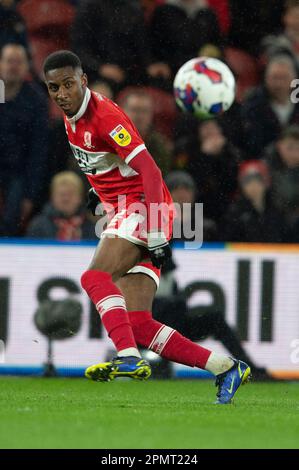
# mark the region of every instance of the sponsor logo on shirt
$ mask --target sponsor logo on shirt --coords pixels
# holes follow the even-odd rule
[[[115,142],[119,145],[123,147],[128,146],[131,142],[132,139],[130,134],[122,125],[118,125],[116,128],[111,131],[109,135],[110,135]]]

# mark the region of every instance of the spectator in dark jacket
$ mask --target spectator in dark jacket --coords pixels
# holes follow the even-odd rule
[[[1,104],[0,121],[0,154],[1,158],[0,177],[1,196],[4,201],[2,211],[0,215],[0,233],[10,235],[16,235],[20,229],[20,220],[28,218],[33,210],[34,206],[38,205],[40,196],[45,183],[47,172],[48,140],[48,107],[47,100],[43,95],[41,91],[25,80],[28,70],[28,61],[26,51],[22,45],[8,44],[2,49],[0,59],[0,75],[5,85],[5,104]]]
[[[75,52],[80,56],[85,71],[91,80],[96,80],[99,76],[111,80],[116,84],[131,83],[137,83],[142,77],[148,50],[143,15],[141,6],[137,0],[130,0],[126,1],[120,0],[86,0],[80,2],[72,31],[72,46]]]
[[[173,226],[173,241],[184,241],[189,242],[193,241],[201,243],[203,241],[213,241],[217,240],[217,225],[211,220],[206,218],[196,203],[197,189],[194,180],[191,175],[184,171],[175,170],[169,173],[166,178],[165,181],[170,192],[173,200],[176,206],[176,215]]]
[[[17,43],[23,45],[26,49],[28,46],[25,23],[23,19],[16,10],[16,2],[13,0],[0,0],[0,50],[5,44],[12,43]]]
[[[284,217],[281,211],[274,205],[268,192],[270,181],[268,169],[265,163],[261,161],[254,160],[243,163],[240,167],[239,174],[239,182],[241,194],[240,198],[237,202],[232,204],[224,217],[222,228],[223,237],[225,241],[238,242],[280,243],[284,241],[287,229]]]
[[[221,38],[218,21],[214,11],[206,7],[206,2],[202,0],[167,0],[164,5],[158,6],[153,14],[150,31],[152,58],[152,63],[148,70],[150,75],[154,77],[162,76],[164,78],[170,78],[171,73],[175,73],[180,66],[185,62],[190,59],[197,56],[200,49],[206,43],[220,44]]]
[[[284,6],[284,1],[280,0],[253,0],[247,1],[233,0],[229,0],[231,17],[231,26],[229,34],[229,43],[233,46],[239,48],[244,49],[250,53],[258,54],[260,42],[263,36],[268,34],[275,33],[279,30],[281,22],[281,18]]]
[[[291,102],[291,83],[296,77],[296,72],[294,63],[290,57],[286,55],[280,55],[272,58],[268,64],[265,73],[265,82],[263,86],[258,88],[248,97],[243,106],[244,132],[244,139],[245,151],[253,157],[260,157],[265,147],[279,137],[281,130],[292,123],[299,123],[299,104]]]
[[[204,216],[213,220],[217,223],[229,204],[233,200],[237,187],[238,164],[240,159],[240,151],[230,143],[225,136],[222,129],[216,120],[204,121],[198,125],[197,136],[196,141],[190,143],[187,152],[186,160],[182,168],[189,172],[193,177],[195,181],[198,194],[196,199],[204,204]]]
[[[284,27],[280,34],[274,34],[264,37],[261,43],[263,56],[269,56],[274,54],[278,51],[284,51],[292,57],[296,63],[298,70],[299,64],[299,0],[285,0],[285,10],[282,16],[282,21]]]
[[[290,223],[299,216],[299,126],[294,125],[285,129],[275,144],[268,147],[265,152],[265,158],[271,173],[273,194],[276,205],[285,213]]]
[[[34,218],[28,228],[26,237],[44,239],[54,239],[64,241],[87,239],[95,239],[95,224],[87,218],[86,211],[84,206],[83,187],[83,183],[79,176],[72,172],[65,171],[54,176],[51,183],[51,192],[50,203],[45,206],[41,214]]]

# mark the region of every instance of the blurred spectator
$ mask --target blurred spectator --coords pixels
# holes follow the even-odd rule
[[[95,80],[97,81],[92,82],[89,87],[91,90],[97,93],[103,94],[103,95],[112,100],[114,99],[114,94],[112,89],[108,81],[104,80]]]
[[[194,241],[188,237],[188,232],[193,232],[196,228],[195,219],[195,204],[197,193],[195,182],[191,175],[184,171],[177,170],[168,174],[165,180],[174,202],[181,208],[176,211],[178,212],[174,221],[173,234],[177,236],[180,234],[179,240],[184,241]],[[203,241],[213,241],[217,240],[217,228],[215,223],[211,220],[204,217],[202,227]],[[178,241],[177,237],[174,241]]]
[[[126,1],[120,0],[100,0],[85,0],[79,4],[73,28],[72,39],[74,51],[80,56],[85,71],[91,80],[96,80],[99,76],[112,81],[119,86],[125,82],[135,84],[139,82],[142,76],[148,51],[142,8],[137,0],[130,0]]]
[[[283,0],[252,0],[249,2],[237,0],[230,0],[231,26],[229,37],[229,41],[232,46],[244,49],[250,53],[258,54],[259,50],[259,45],[262,37],[268,34],[274,33],[278,31],[280,27],[283,8]]]
[[[202,122],[198,125],[196,141],[187,144],[187,154],[185,154],[185,159],[184,166],[180,165],[192,175],[195,181],[198,192],[197,200],[204,204],[204,216],[217,222],[233,198],[237,188],[237,168],[240,158],[240,152],[227,139],[223,133],[222,129],[216,120],[211,120]]]
[[[213,10],[209,9],[205,0],[166,0],[165,4],[157,7],[153,14],[150,32],[152,59],[152,64],[148,67],[148,72],[150,76],[155,78],[160,77],[164,79],[170,79],[172,74],[186,61],[198,55],[200,49],[204,44],[209,43],[219,45],[221,41],[221,36],[218,23],[217,18]]]
[[[291,91],[290,85],[292,80],[296,78],[296,72],[294,64],[291,58],[285,54],[278,56],[274,56],[269,62],[266,68],[264,85],[256,89],[252,93],[243,104],[243,111],[245,131],[244,139],[247,152],[253,157],[259,157],[266,145],[276,140],[282,129],[291,123],[299,123],[299,103],[293,104],[290,99]]]
[[[271,145],[266,149],[265,158],[269,166],[271,173],[274,198],[277,206],[286,213],[291,223],[299,214],[299,126],[294,125],[285,129],[275,144]]]
[[[51,189],[50,202],[44,208],[41,214],[34,218],[28,228],[26,236],[31,238],[52,239],[60,240],[64,241],[71,240],[92,239],[96,238],[95,233],[95,226],[93,222],[87,218],[84,200],[84,189],[83,184],[79,176],[72,172],[65,171],[54,176],[51,183]]]
[[[282,20],[284,28],[282,34],[266,36],[262,41],[261,45],[262,45],[264,55],[268,56],[284,52],[293,57],[299,67],[299,0],[285,0],[285,10],[282,16]]]
[[[25,24],[23,19],[20,15],[16,10],[16,4],[15,0],[0,0],[0,49],[6,44],[11,43],[15,43],[23,45],[27,49],[28,47],[26,29]]]
[[[1,105],[0,122],[0,153],[1,157],[0,180],[1,194],[3,201],[0,219],[0,232],[9,235],[16,235],[20,229],[20,221],[26,221],[32,212],[34,207],[38,205],[47,174],[48,140],[48,118],[47,101],[40,91],[31,84],[25,81],[28,70],[28,60],[26,51],[22,45],[8,44],[2,48],[0,59],[0,76],[5,84],[5,104]]]
[[[223,239],[226,241],[241,242],[278,243],[284,241],[287,230],[284,217],[282,213],[273,203],[268,191],[270,182],[270,178],[267,166],[263,161],[253,160],[248,162],[244,162],[240,167],[239,173],[240,199],[235,203],[231,205],[224,217],[222,229]]]
[[[155,130],[153,123],[153,105],[152,98],[144,91],[135,90],[127,94],[121,104],[124,110],[132,120],[145,142],[146,146],[164,175],[167,174],[170,169],[172,164],[171,157],[171,145],[167,138]]]
[[[285,3],[285,11],[283,16],[284,32],[285,36],[289,40],[292,47],[292,50],[299,60],[299,0],[287,0]]]
[[[141,3],[143,10],[144,17],[147,25],[150,21],[154,12],[158,5],[160,5],[164,3],[164,0],[141,0]]]
[[[218,121],[222,128],[225,136],[226,136],[228,141],[230,142],[241,151],[241,158],[245,159],[248,155],[245,143],[245,132],[243,116],[243,105],[235,101],[229,109],[229,110],[222,114],[218,117]]]

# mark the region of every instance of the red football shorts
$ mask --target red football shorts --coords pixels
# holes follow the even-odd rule
[[[101,238],[117,236],[118,237],[123,238],[137,245],[147,247],[147,229],[148,223],[146,217],[140,213],[134,211],[134,207],[128,207],[119,210],[119,212],[115,212],[108,222],[107,226],[101,235]],[[152,265],[150,259],[146,259],[139,263],[127,272],[130,273],[144,273],[151,277],[159,287],[160,270]],[[162,228],[167,240],[171,240],[174,214],[172,210],[169,210],[166,216],[163,217]]]

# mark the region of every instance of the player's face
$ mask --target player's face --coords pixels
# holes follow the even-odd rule
[[[55,69],[46,73],[46,83],[50,97],[63,111],[68,117],[72,117],[77,113],[81,106],[87,85],[87,76],[79,69],[74,69],[71,67],[62,67],[64,68]]]

